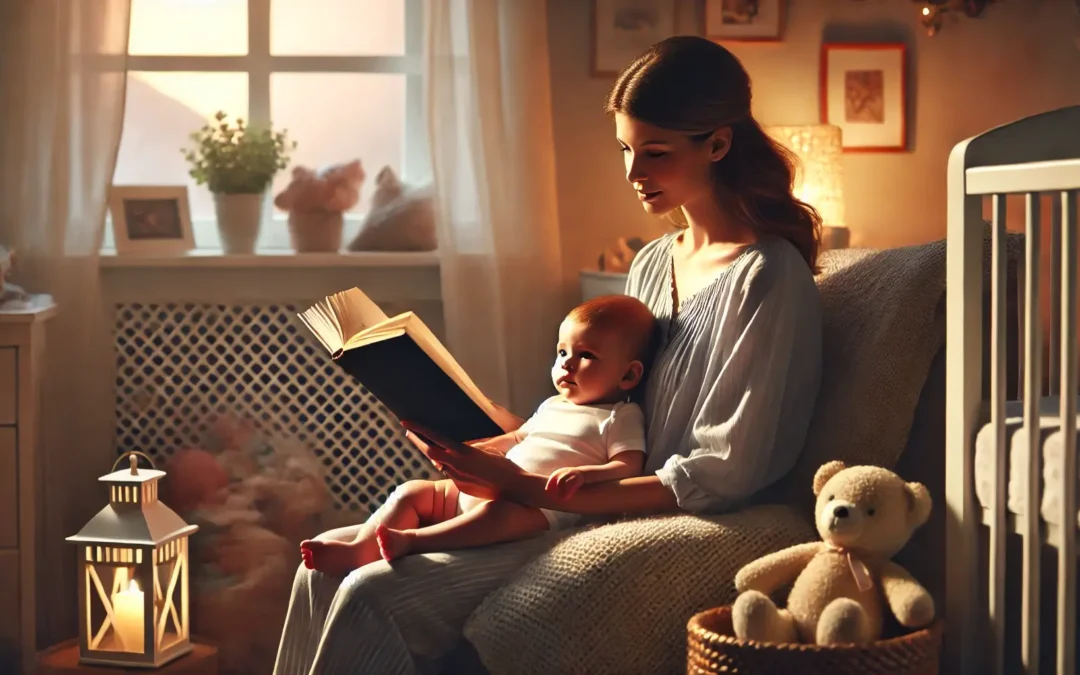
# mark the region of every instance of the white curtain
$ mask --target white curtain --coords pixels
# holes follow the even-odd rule
[[[77,606],[74,548],[65,542],[108,501],[96,478],[109,471],[114,458],[113,357],[108,321],[102,305],[98,271],[98,254],[104,226],[107,190],[113,172],[123,117],[130,0],[4,0],[0,5],[0,241],[16,248],[18,275],[14,281],[32,292],[52,293],[60,313],[46,327],[45,379],[41,415],[42,454],[38,458],[47,485],[38,517],[44,539],[37,553],[38,583],[43,586],[39,640],[46,643],[74,635]]]
[[[546,3],[542,0],[430,0],[426,5],[426,106],[438,210],[442,292],[448,347],[488,397],[524,417],[553,390],[549,375],[565,293],[559,241],[548,53]]]

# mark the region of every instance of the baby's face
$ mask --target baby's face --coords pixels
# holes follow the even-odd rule
[[[625,390],[631,388],[636,381],[626,379],[632,362],[627,353],[627,349],[615,332],[596,329],[567,319],[560,327],[556,358],[552,371],[552,380],[558,392],[571,402],[580,405],[614,402],[622,398]]]

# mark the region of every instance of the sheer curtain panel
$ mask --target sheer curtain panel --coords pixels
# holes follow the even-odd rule
[[[524,417],[553,390],[549,377],[559,323],[565,310],[557,207],[548,50],[546,3],[541,0],[429,0],[426,5],[426,108],[438,210],[442,291],[449,348],[489,397]]]
[[[40,462],[47,477],[43,499],[44,547],[38,552],[39,576],[48,589],[39,608],[39,640],[51,643],[75,634],[76,594],[74,549],[64,542],[104,504],[97,477],[108,471],[114,458],[114,393],[111,324],[102,305],[98,272],[98,254],[105,220],[106,198],[118,148],[125,94],[125,68],[130,0],[3,0],[0,9],[0,240],[17,250],[18,282],[29,291],[51,293],[59,306],[59,315],[48,325],[42,422],[43,455]]]

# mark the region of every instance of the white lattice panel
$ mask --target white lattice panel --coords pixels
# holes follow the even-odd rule
[[[324,350],[295,318],[296,307],[271,305],[120,304],[116,306],[115,345],[117,353],[117,437],[119,450],[137,449],[163,461],[180,448],[199,447],[215,418],[227,413],[250,420],[256,428],[278,437],[285,436],[308,445],[325,464],[329,485],[341,508],[371,511],[383,502],[390,489],[407,479],[432,476],[433,471],[426,459],[405,438],[395,418],[365,389],[330,360]]]

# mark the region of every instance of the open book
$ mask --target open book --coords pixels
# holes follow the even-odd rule
[[[410,311],[390,318],[357,287],[328,296],[298,315],[301,320],[322,344],[335,362],[369,391],[399,419],[413,421],[454,440],[465,441],[497,435],[504,432],[495,421],[497,413],[495,408],[421,319]]]

